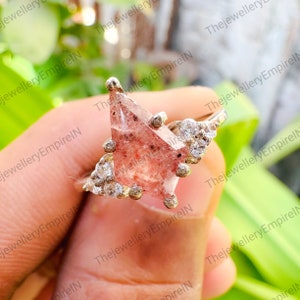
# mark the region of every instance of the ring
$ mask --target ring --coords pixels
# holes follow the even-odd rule
[[[227,115],[224,109],[204,119],[196,120],[189,118],[179,121],[175,121],[166,125],[167,116],[164,111],[153,115],[127,96],[117,78],[112,77],[107,80],[106,85],[109,92],[109,96],[111,127],[111,138],[104,142],[103,147],[105,154],[102,156],[83,186],[83,190],[99,195],[117,198],[124,198],[128,197],[137,200],[146,194],[161,199],[166,207],[170,209],[178,206],[178,200],[174,192],[179,178],[188,176],[191,172],[189,164],[196,164],[200,162],[209,144],[216,135],[217,128],[226,120]]]

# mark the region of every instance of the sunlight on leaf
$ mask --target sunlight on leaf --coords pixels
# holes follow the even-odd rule
[[[299,280],[300,257],[299,253],[300,243],[300,237],[297,230],[300,226],[300,206],[297,197],[277,179],[257,163],[254,163],[241,170],[227,181],[223,195],[219,206],[218,215],[229,229],[232,234],[234,243],[238,246],[239,250],[245,253],[260,273],[262,277],[269,281],[277,288],[285,289],[291,286]],[[244,149],[236,165],[238,165],[246,158],[255,155],[248,149]],[[300,289],[296,294],[300,296]]]
[[[34,2],[27,0],[16,0],[12,1],[9,1],[3,10],[3,18],[10,20],[3,31],[4,39],[12,50],[16,53],[26,58],[35,64],[40,64],[47,60],[51,55],[56,45],[59,32],[59,13],[57,7],[44,3],[46,1],[40,1]]]
[[[215,88],[215,90],[220,99],[225,98],[229,95],[231,96],[231,100],[224,107],[228,114],[228,118],[224,124],[220,128],[216,140],[218,144],[221,148],[224,154],[227,170],[230,170],[244,146],[251,142],[258,125],[258,113],[255,107],[251,103],[249,99],[244,95],[240,93],[236,95],[235,94],[237,87],[229,82],[224,82]],[[207,103],[208,107],[213,107],[211,103]]]
[[[267,168],[273,165],[279,161],[283,158],[289,155],[295,151],[300,148],[300,118],[297,118],[295,121],[282,130],[267,143],[260,151],[262,152],[266,149],[268,149],[268,155],[263,155],[262,165]]]
[[[51,99],[46,93],[22,78],[9,68],[0,63],[0,83],[1,87],[0,100],[0,150],[19,135],[42,115],[53,107]]]

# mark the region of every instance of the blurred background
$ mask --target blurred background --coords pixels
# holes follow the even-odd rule
[[[0,148],[4,147],[47,111],[67,101],[105,93],[105,80],[112,75],[118,77],[127,91],[158,90],[187,85],[205,85],[215,89],[229,114],[227,125],[221,130],[218,142],[224,153],[229,177],[218,214],[233,234],[234,242],[238,243],[240,236],[274,220],[299,204],[300,186],[300,88],[300,0],[291,0],[287,3],[277,0],[224,1],[158,0],[101,1],[89,0],[74,1],[44,0],[22,0],[7,1],[1,0],[0,42]],[[236,285],[223,299],[278,299],[280,293],[300,280],[299,238],[297,232],[300,221],[299,216],[261,240],[231,252],[239,267],[239,275]],[[232,169],[246,157],[254,157],[258,153],[262,154],[262,159],[237,176],[230,176]],[[288,293],[289,299],[300,299],[300,289]]]

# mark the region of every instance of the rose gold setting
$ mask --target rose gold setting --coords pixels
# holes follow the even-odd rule
[[[106,86],[110,94],[110,109],[112,132],[112,137],[103,143],[104,154],[96,165],[94,170],[84,184],[83,189],[97,195],[115,198],[129,198],[138,200],[147,194],[161,199],[165,206],[170,209],[177,207],[178,200],[174,192],[179,178],[183,178],[191,175],[191,170],[188,164],[195,164],[200,162],[209,144],[216,135],[217,128],[226,120],[227,114],[223,109],[204,120],[198,121],[188,118],[181,121],[175,121],[165,125],[167,118],[165,111],[153,115],[141,107],[126,95],[118,79],[113,77],[106,81]]]

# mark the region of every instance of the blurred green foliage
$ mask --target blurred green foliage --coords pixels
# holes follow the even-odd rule
[[[134,83],[143,82],[136,90],[160,90],[166,87],[162,78],[157,77],[150,80],[145,80],[151,71],[156,71],[155,67],[142,62],[126,60],[118,60],[113,62],[104,55],[102,48],[104,38],[102,30],[97,30],[97,26],[85,26],[74,22],[72,18],[76,11],[59,1],[52,0],[11,21],[0,33],[0,66],[2,87],[0,97],[0,129],[1,135],[0,150],[48,110],[66,101],[83,98],[90,96],[106,93],[105,82],[110,76],[118,77],[127,91]],[[10,1],[7,6],[1,8],[1,19],[11,16],[25,3],[21,0]],[[170,86],[184,85],[186,81],[171,82]],[[26,89],[16,89],[20,86],[26,86]],[[20,104],[24,105],[20,114]],[[33,83],[28,89],[29,82]]]

